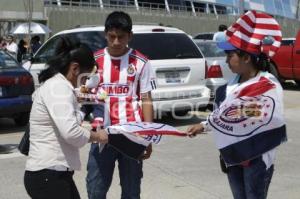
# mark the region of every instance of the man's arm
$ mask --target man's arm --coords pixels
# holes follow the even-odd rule
[[[141,94],[142,100],[142,112],[144,119],[145,122],[152,122],[153,120],[153,107],[151,95],[151,91],[144,93]],[[143,160],[149,159],[152,153],[152,144],[150,144],[145,151],[143,156],[142,157]]]
[[[145,122],[152,122],[153,120],[153,107],[151,95],[151,91],[144,93],[141,94],[142,106],[142,111],[143,117]]]

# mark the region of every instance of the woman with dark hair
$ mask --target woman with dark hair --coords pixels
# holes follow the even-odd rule
[[[55,56],[47,62],[48,68],[41,72],[39,76],[39,80],[42,84],[33,95],[33,103],[30,118],[30,148],[25,171],[24,181],[27,192],[32,198],[54,199],[76,199],[80,197],[73,179],[74,170],[79,170],[81,166],[79,155],[79,148],[90,142],[94,142],[107,143],[108,137],[104,129],[97,132],[92,132],[80,126],[82,122],[82,118],[80,114],[77,100],[73,89],[77,86],[79,75],[86,73],[90,73],[96,64],[93,56],[93,52],[88,48],[65,37],[61,37],[55,49]]]
[[[269,63],[269,57],[273,56],[279,48],[281,40],[281,34],[280,27],[276,20],[267,14],[249,11],[234,23],[226,32],[227,40],[217,44],[221,49],[225,50],[227,57],[226,61],[232,72],[238,74],[228,84],[219,88],[216,93],[215,105],[214,110],[209,116],[207,120],[188,128],[187,132],[190,136],[194,136],[208,130],[212,130],[220,156],[221,168],[227,175],[234,199],[266,199],[274,169],[275,153],[276,148],[283,142],[287,141],[285,122],[283,116],[283,90],[278,80],[271,74],[267,72]],[[265,51],[262,42],[264,38],[270,36],[274,38],[274,42],[267,52]]]

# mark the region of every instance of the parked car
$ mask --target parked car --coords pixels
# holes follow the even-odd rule
[[[217,88],[227,83],[234,75],[228,66],[226,62],[226,55],[224,51],[218,47],[216,42],[212,41],[194,40],[194,41],[197,45],[198,46],[207,62],[207,82],[206,84],[209,89],[210,87],[211,93],[211,102],[214,99]]]
[[[283,38],[279,49],[275,55],[271,58],[270,72],[281,82],[283,82],[286,80],[294,80],[300,87],[300,35],[300,31],[299,31],[296,38]],[[268,45],[266,45],[265,47],[264,45],[264,50],[268,51]]]
[[[213,40],[213,39],[215,32],[202,32],[204,33],[199,33],[194,36],[193,39],[204,40]]]
[[[176,28],[168,27],[144,25],[133,25],[133,32],[134,34],[129,46],[140,51],[148,57],[153,67],[157,80],[157,89],[152,92],[152,97],[155,111],[159,113],[162,112],[176,112],[177,115],[185,115],[189,110],[206,106],[209,101],[209,89],[205,86],[206,82],[205,75],[205,61],[202,55],[196,45],[186,33]],[[68,35],[88,45],[94,51],[106,47],[106,42],[104,36],[104,26],[98,26],[96,27],[87,27],[77,28],[60,32],[55,35],[46,42],[33,57],[30,71],[34,77],[36,86],[38,86],[37,75],[41,70],[45,68],[45,63],[53,54],[54,46],[59,35]]]
[[[14,58],[4,51],[0,49],[0,117],[8,117],[13,118],[16,124],[20,126],[23,126],[27,124],[29,119],[29,115],[31,108],[32,103],[31,94],[33,93],[34,89],[33,79],[30,73],[23,68]]]

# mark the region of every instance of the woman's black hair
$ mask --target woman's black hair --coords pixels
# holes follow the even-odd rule
[[[115,29],[119,29],[129,33],[132,31],[132,20],[130,16],[126,13],[121,11],[115,11],[111,13],[107,16],[105,23],[105,32],[109,31],[115,28]]]
[[[270,61],[268,57],[265,53],[261,53],[258,55],[251,54],[245,51],[238,49],[240,50],[235,50],[235,51],[239,57],[245,56],[246,55],[250,56],[251,60],[251,61],[255,67],[258,71],[266,71],[270,72]],[[229,52],[224,51],[227,53]]]
[[[91,71],[95,65],[95,60],[92,52],[87,46],[80,43],[72,39],[67,36],[63,35],[64,36],[59,36],[59,40],[55,46],[54,55],[46,64],[48,67],[39,74],[38,79],[40,83],[44,82],[58,73],[60,73],[64,75],[68,72],[70,63],[75,62],[79,64],[80,72]]]

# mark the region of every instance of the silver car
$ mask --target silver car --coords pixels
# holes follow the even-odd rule
[[[213,100],[216,92],[217,88],[227,83],[234,75],[231,71],[226,62],[226,55],[222,49],[218,48],[217,43],[213,41],[194,40],[194,41],[197,45],[201,51],[207,63],[207,82],[206,84],[209,89],[210,87],[211,93],[211,100]]]

